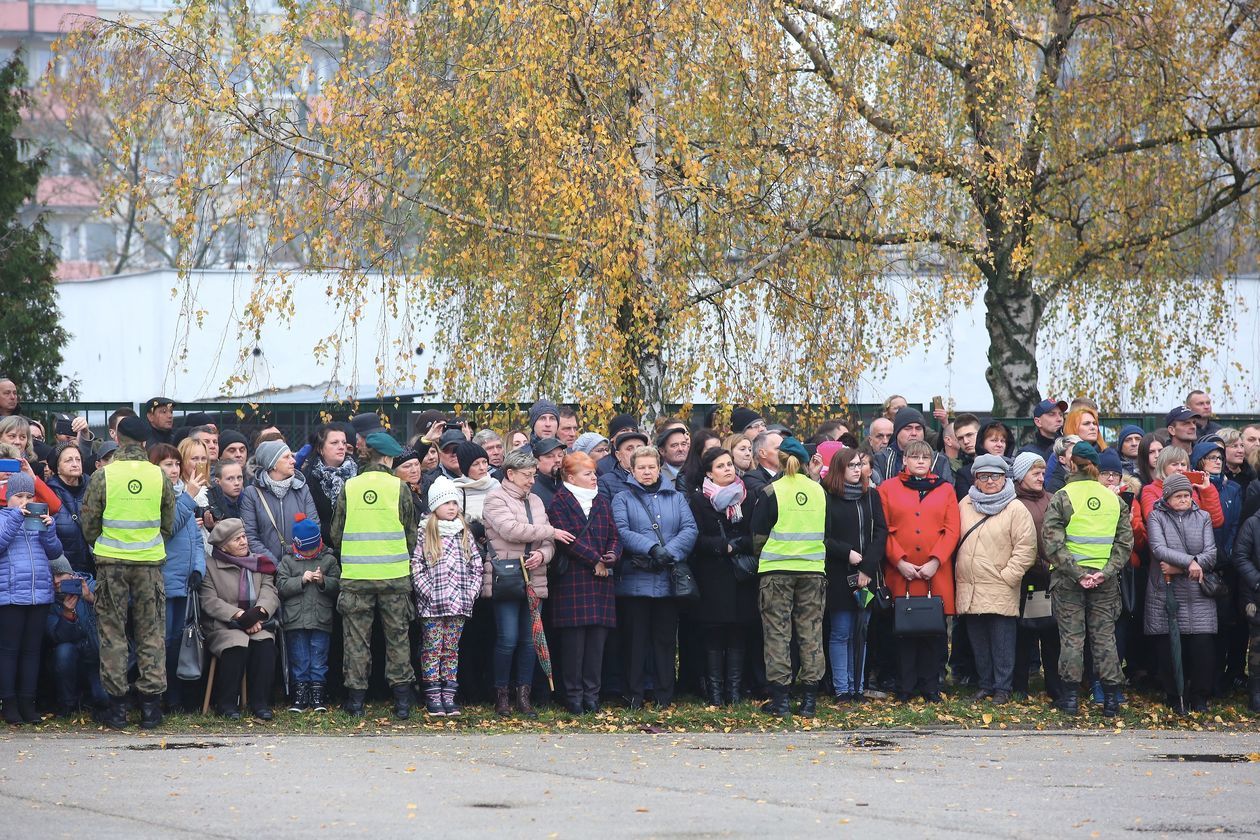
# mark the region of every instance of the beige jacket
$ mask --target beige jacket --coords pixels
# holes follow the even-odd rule
[[[275,636],[267,629],[251,635],[230,625],[230,621],[240,608],[237,604],[240,576],[240,568],[211,556],[206,562],[206,573],[200,585],[201,622],[207,646],[216,657],[229,647],[247,647],[251,641],[271,639]],[[257,605],[267,611],[268,616],[274,616],[279,608],[280,602],[273,575],[252,572]]]
[[[482,515],[488,538],[498,558],[522,558],[528,543],[530,550],[541,550],[544,560],[544,565],[530,573],[530,580],[540,598],[548,597],[547,576],[546,572],[554,554],[554,528],[550,525],[542,499],[531,493],[523,494],[517,486],[505,481],[486,495]],[[488,558],[483,567],[482,598],[492,597],[493,582],[492,567]],[[526,514],[526,503],[529,503],[530,518]]]
[[[1024,505],[1015,499],[973,531],[959,547],[954,566],[956,586],[955,601],[957,614],[993,614],[1012,617],[1019,616],[1020,596],[1019,589],[1023,576],[1033,565],[1037,557],[1038,539],[1032,516]],[[965,534],[984,518],[974,507],[969,497],[959,502],[961,533]]]

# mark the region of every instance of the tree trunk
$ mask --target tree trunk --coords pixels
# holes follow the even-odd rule
[[[986,378],[993,395],[993,414],[998,417],[1031,417],[1034,407],[1041,399],[1038,385],[1037,340],[1044,310],[1044,300],[1033,289],[1029,279],[1022,277],[990,277],[984,296],[986,311],[985,322],[990,341]]]
[[[659,191],[657,124],[654,90],[650,82],[641,77],[633,82],[628,93],[629,114],[634,121],[634,157],[637,173],[638,187],[633,212],[636,232],[634,263],[638,285],[655,307],[651,333],[641,334],[631,347],[637,378],[636,389],[642,412],[641,420],[646,426],[664,412],[664,384],[666,368],[661,349],[670,319],[661,299],[658,259]],[[649,32],[644,38],[644,69],[649,68],[654,60],[652,36]]]

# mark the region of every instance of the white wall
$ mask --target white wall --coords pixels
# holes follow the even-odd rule
[[[62,373],[79,379],[84,401],[139,400],[160,394],[185,402],[226,395],[221,387],[236,368],[239,320],[234,302],[246,299],[253,281],[251,272],[197,271],[192,281],[198,306],[205,310],[203,326],[188,330],[188,357],[183,362],[173,359],[185,320],[180,315],[182,300],[170,294],[180,281],[174,271],[155,271],[59,285],[64,324],[71,336]],[[374,396],[377,382],[375,357],[379,348],[390,340],[390,320],[368,316],[359,342],[345,344],[349,355],[335,371],[331,365],[316,363],[310,352],[317,338],[335,331],[339,315],[326,298],[327,279],[315,274],[299,278],[296,317],[267,324],[258,344],[263,353],[250,366],[250,380],[229,395],[238,396],[274,389],[303,392],[299,400],[321,393],[333,381],[343,395],[354,381],[358,396]],[[981,304],[977,301],[928,346],[908,347],[904,356],[891,362],[884,376],[862,378],[854,402],[872,403],[895,391],[924,404],[935,394],[948,398],[957,409],[988,411],[993,401],[984,376],[988,343]],[[1235,291],[1249,306],[1238,314],[1234,332],[1210,337],[1227,345],[1202,386],[1215,395],[1214,406],[1218,413],[1260,413],[1260,276],[1238,277]],[[1126,411],[1165,411],[1185,395],[1181,390],[1149,405],[1122,405]],[[416,341],[433,348],[432,327],[424,326]],[[1046,368],[1053,342],[1042,341],[1041,365]],[[419,392],[422,383],[412,380],[398,391]],[[1231,400],[1220,397],[1226,381],[1234,391]],[[1234,360],[1242,365],[1242,374],[1229,366]],[[369,303],[368,311],[381,306],[379,298]]]

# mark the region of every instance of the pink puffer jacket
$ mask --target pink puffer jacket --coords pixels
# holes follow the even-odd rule
[[[550,525],[542,499],[531,493],[524,493],[515,484],[505,481],[486,495],[482,517],[490,543],[499,558],[521,558],[528,544],[531,550],[541,550],[545,565],[531,573],[530,579],[539,598],[546,598],[548,594],[546,570],[554,554],[554,528]],[[492,594],[492,568],[488,558],[483,567],[482,597],[490,598]],[[525,515],[528,502],[530,516]]]

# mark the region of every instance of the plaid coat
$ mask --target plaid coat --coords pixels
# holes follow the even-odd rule
[[[465,556],[463,548],[463,534],[441,537],[441,556],[436,563],[430,565],[426,556],[423,535],[418,541],[410,563],[412,585],[418,616],[428,618],[471,615],[474,602],[480,592],[482,583],[482,558],[475,540],[468,539],[472,556]]]
[[[548,519],[555,528],[569,531],[580,537],[568,547],[556,542],[557,557],[562,551],[568,555],[570,569],[563,575],[551,575],[551,625],[558,628],[592,626],[616,627],[616,617],[614,579],[612,575],[601,578],[592,573],[604,553],[611,551],[619,560],[621,548],[609,500],[601,494],[592,503],[589,525],[578,501],[568,489],[561,485],[547,509]]]

